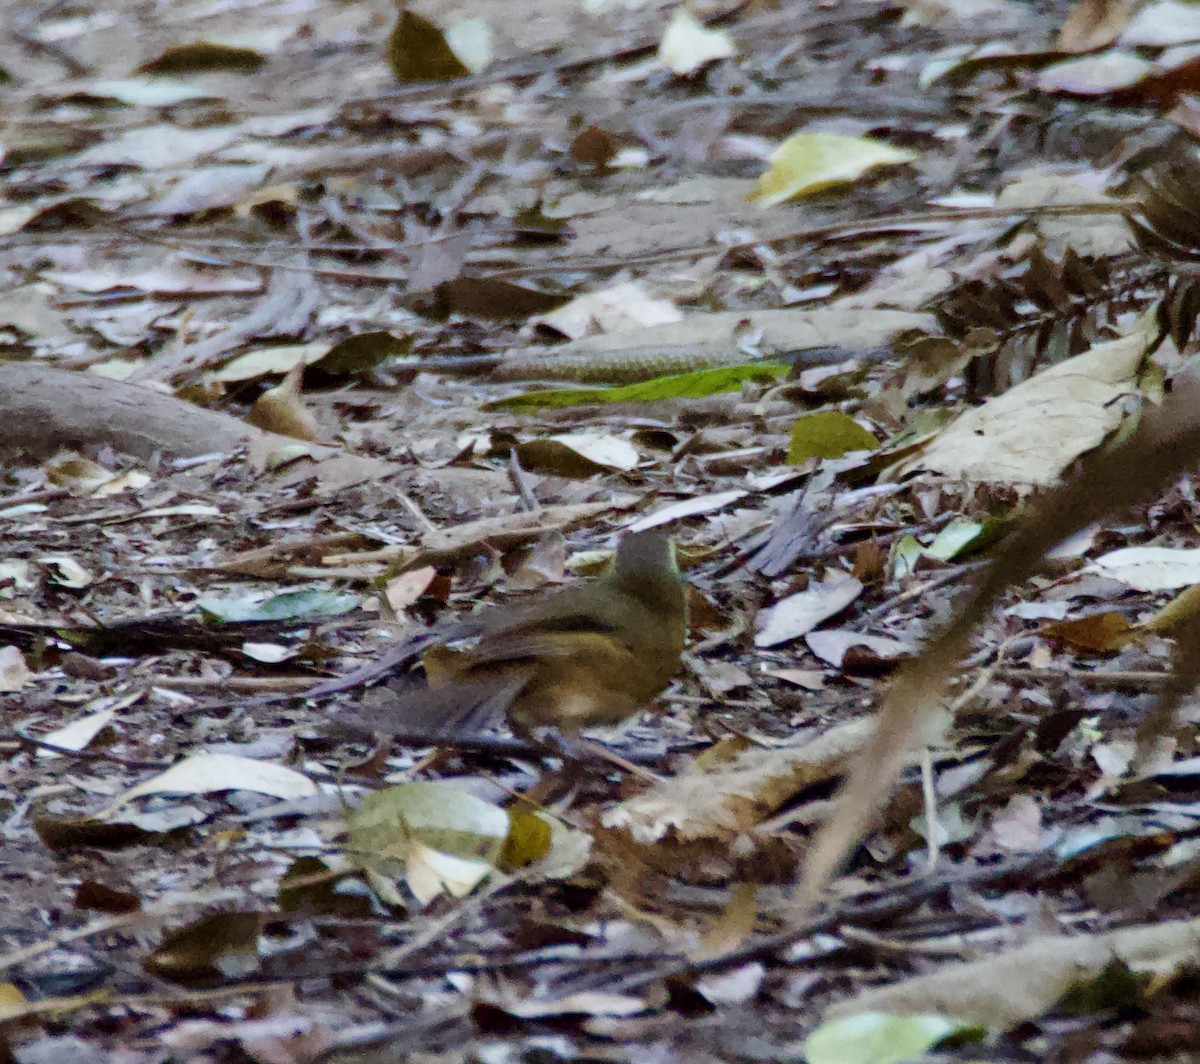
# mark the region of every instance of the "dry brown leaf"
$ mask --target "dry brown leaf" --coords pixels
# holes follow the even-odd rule
[[[704,770],[693,767],[608,811],[601,821],[606,828],[626,832],[635,843],[645,846],[665,845],[667,840],[687,842],[705,839],[728,839],[739,833],[750,831],[796,792],[812,784],[838,775],[849,758],[862,748],[874,729],[871,720],[859,720],[835,727],[806,743],[775,749],[751,748],[733,760]]]
[[[1057,46],[1061,51],[1078,53],[1091,51],[1111,45],[1129,24],[1134,8],[1130,0],[1078,0],[1059,31]]]

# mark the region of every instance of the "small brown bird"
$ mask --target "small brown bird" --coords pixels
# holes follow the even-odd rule
[[[687,631],[687,585],[679,570],[670,538],[660,532],[625,535],[607,569],[591,583],[560,589],[528,603],[490,608],[476,619],[476,642],[463,648],[435,645],[423,657],[428,686],[408,685],[373,708],[371,726],[377,731],[459,737],[472,734],[505,714],[514,731],[529,739],[540,727],[551,726],[568,736],[587,726],[616,723],[642,709],[665,688],[678,669]]]

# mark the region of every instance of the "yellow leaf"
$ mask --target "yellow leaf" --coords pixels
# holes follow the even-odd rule
[[[797,134],[784,141],[773,155],[770,167],[759,179],[758,188],[747,197],[763,206],[771,206],[842,183],[854,181],[873,168],[908,163],[917,158],[916,153],[875,140],[828,134]]]
[[[1137,627],[1140,631],[1164,631],[1184,620],[1194,617],[1200,610],[1200,584],[1194,584],[1183,591],[1154,614],[1142,621]]]

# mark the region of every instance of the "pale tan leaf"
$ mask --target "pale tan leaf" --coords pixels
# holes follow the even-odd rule
[[[0,692],[7,693],[20,691],[31,682],[33,674],[26,664],[25,659],[20,649],[15,646],[0,646]]]
[[[186,794],[193,795],[236,790],[250,791],[283,799],[306,797],[318,793],[317,785],[305,775],[285,766],[230,754],[198,754],[187,758],[161,773],[127,790],[98,816],[115,820],[136,798],[153,794]]]
[[[895,477],[922,470],[969,481],[1026,485],[1053,485],[1069,462],[1102,443],[1123,419],[1119,399],[1137,390],[1137,374],[1149,342],[1148,334],[1140,332],[1095,345],[1090,351],[1042,371],[980,407],[968,409],[920,451],[891,471]]]
[[[756,623],[755,646],[762,648],[771,647],[790,641],[808,633],[818,624],[843,610],[862,593],[863,584],[847,574],[835,572],[825,582],[812,584],[808,589],[786,598],[759,614]]]
[[[835,727],[810,741],[777,749],[751,748],[732,760],[706,769],[691,768],[606,812],[601,820],[606,828],[627,832],[633,842],[643,845],[663,845],[666,838],[687,841],[730,838],[737,833],[751,830],[800,789],[840,774],[847,760],[862,748],[874,729],[871,720],[860,720]]]
[[[672,19],[664,33],[658,49],[658,61],[678,76],[690,77],[712,62],[736,55],[736,48],[732,40],[723,30],[706,28],[684,5],[676,8]]]
[[[1081,53],[1105,47],[1113,43],[1129,24],[1134,8],[1132,0],[1078,0],[1060,29],[1057,44],[1061,51]]]
[[[1179,971],[1200,949],[1200,920],[1176,920],[1097,934],[1051,935],[976,961],[948,965],[937,972],[905,979],[891,985],[865,990],[827,1009],[827,1018],[871,1011],[908,1015],[934,1013],[998,1030],[1006,1030],[1047,1011],[1075,985],[1097,976],[1116,959],[1132,969],[1169,973]]]

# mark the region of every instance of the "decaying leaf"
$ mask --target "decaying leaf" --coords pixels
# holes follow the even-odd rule
[[[546,472],[569,477],[584,477],[607,470],[627,471],[635,468],[640,460],[637,449],[629,442],[613,435],[580,432],[560,435],[527,441],[516,448],[522,467],[537,472]]]
[[[631,840],[643,846],[690,843],[702,840],[729,840],[739,833],[750,832],[795,793],[814,783],[840,775],[848,759],[862,748],[873,728],[870,720],[859,720],[829,730],[808,742],[776,749],[750,749],[728,762],[702,768],[694,767],[609,810],[601,820],[606,828],[627,833]]]
[[[1136,628],[1120,613],[1113,611],[1101,611],[1073,620],[1056,621],[1042,627],[1041,633],[1048,638],[1056,640],[1074,649],[1092,653],[1103,653],[1115,650],[1129,642],[1136,634]]]

